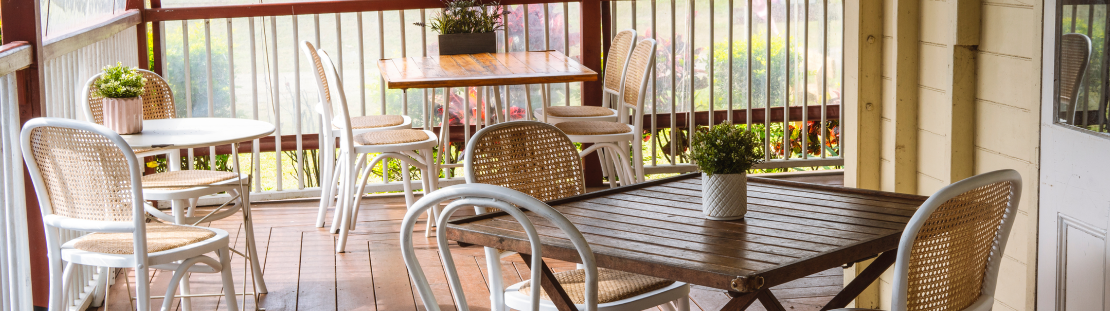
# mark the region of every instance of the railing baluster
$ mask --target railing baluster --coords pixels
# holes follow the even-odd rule
[[[210,20],[204,20],[205,42],[205,54],[206,60],[205,69],[206,81],[207,117],[215,117],[214,110],[214,88],[212,82],[212,68],[211,45],[211,25]],[[214,146],[209,146],[209,170],[216,170],[216,154]]]
[[[766,24],[766,33],[765,50],[766,54],[765,75],[765,84],[764,127],[764,145],[765,161],[769,161],[772,153],[770,148],[771,144],[770,128],[771,116],[771,94],[770,89],[771,81],[770,77],[773,59],[772,60],[771,47],[772,11],[771,0],[765,0],[767,13]]]
[[[569,2],[563,2],[563,9],[562,13],[564,21],[563,26],[563,40],[564,38],[563,47],[563,53],[569,57],[570,57],[570,50],[569,39],[570,35],[569,16]],[[564,92],[565,106],[570,106],[570,83],[564,83]],[[531,114],[525,118],[531,118]]]
[[[237,118],[237,108],[235,94],[236,96],[234,61],[233,47],[235,42],[233,35],[233,26],[232,19],[228,18],[226,21],[227,41],[228,47],[227,57],[228,61],[229,93],[230,117],[233,118]]]
[[[751,131],[752,127],[752,113],[754,106],[754,84],[752,72],[753,72],[752,51],[754,38],[753,21],[753,6],[754,0],[748,0],[746,9],[747,15],[747,35],[746,40],[747,44],[746,55],[746,66],[744,71],[747,72],[746,85],[747,101],[745,106],[746,110],[745,122],[747,131]],[[769,153],[765,142],[764,147],[764,153]],[[765,119],[767,110],[765,108]]]
[[[652,81],[651,86],[652,101],[651,120],[651,166],[654,167],[658,165],[658,152],[657,148],[660,138],[657,126],[658,88],[658,79],[656,62],[660,53],[658,51],[660,44],[655,47],[657,51],[656,55],[652,62],[653,65],[650,70],[650,76]],[[657,26],[657,0],[651,0],[651,32],[654,40],[659,41]]]
[[[785,40],[785,62],[786,62],[784,94],[783,99],[783,108],[784,115],[782,123],[783,134],[782,160],[790,160],[792,148],[790,136],[792,131],[789,128],[789,124],[790,94],[792,64],[791,49],[791,0],[785,0],[786,7]]]
[[[365,79],[367,73],[365,69],[365,57],[359,57],[359,72],[358,79],[359,103],[360,115],[367,116]],[[357,12],[356,15],[357,24],[358,50],[358,55],[365,55],[364,42],[364,34],[363,17],[362,12]],[[318,133],[322,135],[324,133]]]
[[[257,58],[256,48],[257,34],[255,28],[255,17],[249,17],[248,19],[250,38],[251,81],[252,85],[252,117],[255,121],[259,119],[259,108]],[[261,182],[262,177],[261,173],[260,152],[260,139],[255,139],[252,143],[252,153],[253,179],[255,183],[255,191],[261,192],[263,190]]]
[[[809,94],[808,90],[809,74],[808,70],[809,26],[809,0],[803,0],[803,6],[802,23],[803,27],[802,36],[802,57],[801,61],[802,71],[802,85],[801,89],[802,95],[802,110],[801,129],[799,137],[801,137],[801,159],[808,159],[808,125],[809,121],[808,116],[808,108]]]
[[[187,21],[181,21],[181,24],[183,36],[183,67],[185,78],[184,86],[186,106],[186,118],[192,118],[192,85],[190,63],[191,65],[189,54],[190,55],[188,25]],[[185,165],[186,169],[194,169],[194,152],[191,148],[187,150],[187,161]]]
[[[821,58],[822,64],[820,73],[821,75],[821,84],[822,84],[820,97],[821,103],[821,120],[820,128],[821,132],[820,139],[820,157],[824,159],[826,155],[827,131],[828,133],[827,122],[827,111],[828,83],[827,79],[828,73],[828,37],[828,0],[823,0],[822,11],[822,49]]]
[[[275,149],[274,153],[275,159],[275,189],[279,191],[284,190],[283,185],[282,152],[281,140],[282,136],[279,84],[279,69],[278,50],[276,31],[276,17],[270,16],[270,51],[272,63],[270,87],[272,100],[273,118],[275,129],[274,135],[275,139]]]
[[[296,151],[295,156],[297,161],[296,166],[296,175],[298,183],[298,189],[304,190],[305,186],[305,178],[307,178],[304,168],[304,161],[302,125],[301,90],[301,76],[299,60],[302,56],[299,48],[293,48],[293,59],[294,77],[293,81],[294,85],[293,93],[294,109],[294,130],[296,142]],[[300,44],[299,35],[299,15],[291,15],[292,31],[292,37],[294,44]]]

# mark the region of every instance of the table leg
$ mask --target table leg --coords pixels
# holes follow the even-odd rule
[[[748,293],[738,294],[734,292],[729,292],[730,297],[735,294],[734,298],[727,303],[721,310],[725,310],[736,311],[745,310],[753,304],[757,300],[769,311],[785,311],[785,309],[769,289],[763,289]]]
[[[558,310],[563,311],[573,311],[577,309],[563,288],[554,277],[553,273],[547,265],[544,262],[541,266],[542,272],[542,279],[540,283],[543,290],[547,293]],[[532,256],[528,254],[519,253],[519,255],[530,269],[534,269],[531,265]],[[551,293],[556,293],[556,295],[552,295]],[[534,285],[535,280],[533,280]]]
[[[860,293],[881,276],[896,260],[896,250],[892,250],[883,253],[877,258],[829,302],[820,310],[828,310],[842,308],[846,307],[848,303],[855,299]]]

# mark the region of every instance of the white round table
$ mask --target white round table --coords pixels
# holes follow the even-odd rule
[[[267,122],[254,120],[230,118],[178,118],[176,119],[143,120],[143,132],[137,134],[121,135],[126,142],[133,148],[137,149],[158,148],[182,149],[214,146],[230,144],[256,139],[270,135],[275,131],[275,126]],[[142,157],[150,154],[162,154],[166,151],[159,152],[146,152],[136,155]]]
[[[136,156],[140,158],[153,155],[167,154],[169,170],[178,170],[180,166],[180,149],[207,147],[232,144],[232,153],[233,169],[236,174],[241,174],[238,156],[239,143],[268,136],[275,131],[275,126],[267,122],[254,120],[231,118],[179,118],[175,119],[143,120],[143,131],[137,134],[121,135],[125,142],[137,151]],[[240,193],[244,195],[242,211],[248,241],[254,241],[249,198],[249,186],[240,182],[238,186]],[[256,248],[248,246],[251,268],[255,282],[257,293],[252,293],[257,303],[258,293],[265,293],[266,289],[259,264],[255,259],[257,255]],[[182,224],[183,202],[174,200],[172,209],[178,224]]]

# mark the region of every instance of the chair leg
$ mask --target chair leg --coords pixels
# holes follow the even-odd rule
[[[361,201],[365,192],[365,187],[373,171],[373,163],[366,164],[360,160],[359,168],[363,171],[360,173],[356,173],[355,177],[360,176],[357,180],[354,196],[351,198],[353,202],[352,206],[354,207],[351,212],[352,221],[349,230],[355,230],[357,226],[357,220],[361,205]]]
[[[344,186],[340,187],[339,199],[342,203],[337,206],[335,214],[339,215],[339,219],[337,223],[333,224],[338,230],[339,236],[336,246],[336,252],[341,253],[345,251],[345,245],[350,228],[351,217],[350,213],[351,203],[352,182],[350,182],[355,176],[349,172],[344,172]]]
[[[324,160],[321,164],[323,170],[321,178],[321,198],[316,223],[316,227],[323,228],[328,208],[334,200],[335,189],[337,185],[336,177],[335,160],[333,154],[334,148],[324,148]]]
[[[346,175],[349,170],[350,161],[341,161],[336,166],[336,170],[332,177],[331,190],[328,194],[328,205],[333,205],[330,203],[334,202],[333,220],[330,228],[330,232],[335,233],[337,232],[337,223],[339,222],[341,205],[343,195],[345,195],[344,187],[348,187],[345,181]],[[325,207],[325,214],[326,212],[326,205]]]
[[[241,201],[244,205],[241,212],[243,216],[244,226],[246,234],[246,242],[248,254],[251,266],[253,281],[256,293],[267,293],[268,291],[263,278],[263,274],[260,266],[257,248],[257,243],[255,239],[253,227],[253,218],[251,210],[251,205],[248,192],[240,195]]]
[[[135,272],[137,309],[139,311],[150,311],[150,286],[149,282],[150,278],[149,273],[149,267],[144,265],[140,265],[135,268]]]
[[[181,272],[186,275],[180,280],[180,292],[183,296],[192,294],[191,293],[189,278],[188,272]],[[180,307],[182,311],[187,311],[191,310],[191,298],[186,297],[182,297]]]
[[[689,296],[682,296],[684,297],[678,299],[674,301],[675,308],[679,311],[690,311],[690,303]]]
[[[235,292],[235,285],[232,277],[230,253],[229,248],[223,248],[218,251],[222,268],[220,273],[222,279],[224,298],[225,302],[229,310],[239,310],[238,303]]]
[[[95,289],[94,297],[91,306],[96,307],[102,306],[102,305],[106,299],[107,291],[109,280],[108,274],[110,273],[111,269],[107,267],[98,267],[98,276],[96,281],[97,285]]]

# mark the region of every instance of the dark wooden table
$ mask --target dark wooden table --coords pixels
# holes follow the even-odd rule
[[[744,220],[716,221],[705,219],[701,211],[701,176],[694,173],[547,202],[577,226],[593,249],[598,266],[685,282],[727,291],[733,298],[723,310],[744,310],[758,299],[769,310],[784,310],[768,288],[832,268],[879,256],[876,260],[823,309],[844,307],[894,262],[894,255],[902,230],[917,208],[928,197],[753,177],[748,182],[748,211]],[[487,246],[521,253],[524,258],[530,250],[528,240],[518,223],[505,213],[490,213],[451,221],[446,230],[446,237],[461,243]],[[580,263],[578,255],[563,233],[541,217],[528,213],[541,236],[544,257]],[[541,285],[549,293],[558,291],[562,299],[553,299],[561,310],[571,310],[571,305],[545,265]]]

